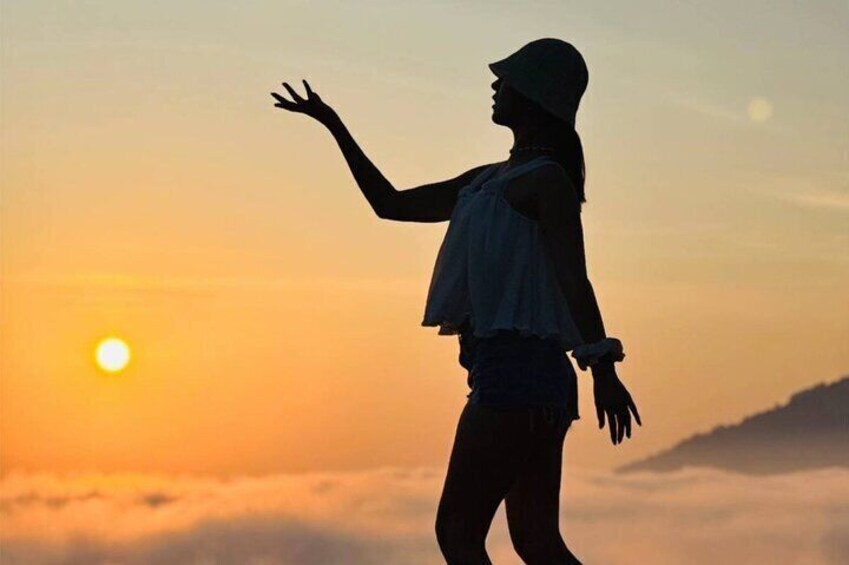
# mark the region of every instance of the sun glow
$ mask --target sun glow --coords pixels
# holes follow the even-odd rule
[[[128,365],[130,358],[130,349],[126,342],[116,337],[110,337],[100,341],[96,349],[96,360],[99,367],[109,373],[117,373],[123,370]]]

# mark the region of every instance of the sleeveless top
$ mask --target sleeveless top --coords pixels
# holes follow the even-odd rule
[[[460,191],[436,260],[428,292],[422,326],[440,326],[439,335],[459,335],[462,327],[471,327],[475,338],[493,337],[501,329],[516,329],[524,336],[534,335],[544,338],[558,337],[562,349],[568,351],[585,344],[571,314],[566,300],[556,278],[553,262],[545,248],[538,222],[518,212],[504,197],[503,190],[509,180],[548,162],[559,164],[550,157],[540,156],[513,168],[500,176],[495,176],[499,164],[486,169]]]

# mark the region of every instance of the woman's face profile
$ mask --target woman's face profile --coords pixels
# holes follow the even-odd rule
[[[492,121],[497,124],[502,125],[514,130],[528,128],[536,128],[544,126],[562,127],[562,122],[534,101],[530,99],[514,88],[500,76],[491,85],[493,90]]]
[[[499,77],[490,85],[494,91],[494,93],[492,97],[494,102],[492,106],[493,114],[493,121],[498,122],[497,116],[499,115],[505,103],[504,96],[509,87],[505,85],[503,79]]]
[[[523,114],[523,108],[531,102],[505,82],[503,78],[499,77],[490,85],[494,91],[493,97],[492,116],[493,122],[503,125],[513,125]]]

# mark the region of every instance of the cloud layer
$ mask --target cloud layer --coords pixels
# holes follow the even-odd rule
[[[187,476],[113,475],[60,476],[11,474],[2,481],[2,549],[0,560],[4,565],[159,564],[443,564],[433,532],[433,523],[443,478],[443,469],[383,468],[359,472],[293,474],[223,480]],[[638,473],[626,476],[578,471],[565,467],[561,499],[561,529],[568,546],[587,563],[707,564],[720,562],[837,564],[849,562],[849,471],[832,469],[759,478],[691,468],[667,474]],[[487,544],[491,557],[498,564],[521,564],[511,547],[502,505],[496,516]]]

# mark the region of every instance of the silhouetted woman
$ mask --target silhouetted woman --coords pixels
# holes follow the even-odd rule
[[[586,268],[580,211],[584,201],[584,160],[580,139],[575,129],[575,114],[588,82],[588,72],[581,54],[569,43],[549,37],[530,42],[505,59],[488,65],[496,77],[492,121],[511,129],[515,138],[509,159],[476,167],[452,179],[398,192],[362,152],[336,113],[303,80],[307,95],[304,100],[284,81],[294,103],[273,92],[277,107],[309,115],[325,125],[335,137],[362,192],[379,218],[403,222],[450,222],[434,266],[422,326],[439,326],[439,335],[457,335],[460,346],[459,362],[468,372],[469,395],[459,420],[435,523],[439,546],[449,565],[490,564],[484,541],[501,500],[505,501],[510,536],[517,553],[528,564],[579,564],[559,533],[559,508],[563,439],[573,420],[578,419],[577,374],[566,352],[570,351],[582,370],[591,369],[599,429],[603,428],[606,414],[611,441],[616,445],[631,434],[631,413],[641,426],[636,406],[613,366],[624,358],[621,341],[606,334]]]

